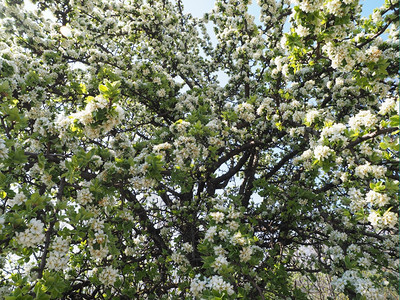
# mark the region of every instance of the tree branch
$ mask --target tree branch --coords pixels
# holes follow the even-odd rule
[[[160,235],[160,230],[155,228],[148,216],[146,211],[133,193],[126,189],[120,188],[120,192],[122,197],[126,199],[133,204],[133,209],[137,214],[141,222],[141,224],[149,233],[154,242],[161,252],[165,249],[169,254],[170,250]]]
[[[396,127],[389,127],[391,128],[386,128],[380,129],[374,132],[370,133],[358,138],[354,141],[351,142],[345,147],[350,149],[357,145],[366,140],[371,139],[380,135],[383,134],[391,133],[396,131],[400,129]]]
[[[301,152],[301,149],[299,148],[287,154],[271,169],[268,173],[263,176],[264,179],[268,179],[274,175],[277,171],[291,159]]]

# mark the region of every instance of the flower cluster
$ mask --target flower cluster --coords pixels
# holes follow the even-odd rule
[[[25,248],[31,247],[35,247],[38,245],[43,243],[45,239],[44,226],[43,222],[34,218],[33,218],[28,222],[28,227],[25,231],[16,233],[15,240],[18,244],[22,245]]]
[[[84,110],[79,111],[68,116],[58,115],[57,127],[65,131],[69,125],[73,131],[76,131],[76,126],[80,124],[83,128],[83,133],[90,138],[96,138],[100,136],[100,134],[108,132],[116,126],[121,123],[125,115],[124,111],[120,106],[111,104],[109,100],[102,95],[99,95],[95,97],[88,97],[87,103]]]
[[[386,296],[384,294],[377,292],[379,291],[373,281],[369,278],[363,278],[358,275],[356,271],[350,270],[344,272],[342,276],[334,278],[332,285],[338,292],[343,292],[346,285],[349,284],[354,285],[356,292],[368,299],[376,300],[385,299]]]
[[[321,132],[321,139],[326,139],[330,141],[331,143],[340,142],[338,141],[346,142],[347,138],[345,134],[344,134],[346,130],[346,126],[342,123],[338,123],[328,127],[324,127]]]
[[[373,128],[374,126],[377,122],[377,118],[368,110],[364,111],[361,111],[356,115],[350,118],[349,121],[350,128],[353,130],[359,130],[365,128]]]
[[[107,256],[109,252],[108,245],[107,247],[108,239],[107,235],[103,232],[104,226],[104,221],[96,219],[92,219],[89,221],[91,229],[94,231],[94,237],[88,240],[89,244],[89,251],[91,256],[96,260],[101,260]]]
[[[20,192],[21,193],[17,193],[12,199],[8,201],[8,205],[11,207],[14,207],[16,205],[20,205],[25,203],[27,199],[27,198],[24,193]]]
[[[206,254],[205,263],[205,267],[209,267],[212,272],[213,276],[205,278],[198,275],[191,281],[191,290],[194,296],[199,296],[208,291],[213,290],[222,294],[233,295],[233,290],[229,279],[225,276],[233,271],[236,267],[233,261],[240,262],[242,268],[247,268],[256,264],[258,260],[261,249],[253,244],[254,240],[246,225],[241,224],[241,213],[232,206],[228,209],[217,203],[214,210],[209,213],[210,225],[204,234],[204,238],[203,242],[199,248],[204,256]]]
[[[327,146],[318,145],[314,150],[314,156],[317,160],[322,161],[326,160],[333,152],[334,151]]]
[[[387,172],[387,168],[385,166],[377,165],[371,165],[368,161],[367,163],[358,165],[355,169],[354,173],[357,177],[362,178],[368,178],[368,176],[373,175],[376,179],[383,178]]]
[[[366,195],[366,201],[374,205],[376,205],[380,207],[387,205],[389,202],[389,197],[385,194],[384,194],[370,190]]]
[[[58,271],[62,271],[67,269],[68,265],[69,257],[68,251],[69,253],[69,241],[64,239],[61,237],[57,236],[53,242],[51,247],[53,251],[51,251],[47,261],[47,267],[52,270]]]
[[[388,210],[383,213],[383,215],[380,215],[380,213],[376,211],[372,211],[368,216],[368,220],[374,228],[378,229],[387,228],[395,228],[398,224],[398,217],[395,213]]]
[[[353,68],[357,61],[351,56],[350,51],[351,48],[349,43],[341,43],[340,45],[336,45],[331,42],[330,42],[323,46],[324,51],[326,51],[328,55],[328,56],[332,62],[332,67],[335,69],[347,71],[351,70]],[[338,3],[341,0],[337,0]]]
[[[77,192],[77,202],[82,205],[85,205],[92,202],[94,198],[90,191],[89,192],[89,188],[84,188],[78,191]]]
[[[113,286],[116,281],[118,278],[118,271],[111,266],[108,266],[104,268],[103,269],[98,276],[99,279],[101,283],[107,286]]]
[[[215,291],[221,294],[226,294],[230,296],[234,294],[233,286],[229,283],[225,281],[224,281],[223,277],[216,275],[215,275],[210,278],[204,278],[202,281],[200,275],[196,275],[196,277],[192,280],[190,285],[190,289],[193,295],[193,296],[197,297],[201,295],[204,291],[204,290],[208,289],[212,291]]]

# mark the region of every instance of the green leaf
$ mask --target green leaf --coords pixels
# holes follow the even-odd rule
[[[101,85],[100,83],[99,87],[99,91],[103,93],[109,92],[108,91],[108,87],[104,85]]]
[[[400,122],[399,119],[400,121],[400,116],[398,115],[394,115],[396,116],[392,116],[390,119],[390,126],[395,127],[399,127]]]
[[[44,153],[40,153],[38,156],[38,166],[42,169],[44,169],[46,160],[43,154]]]
[[[16,122],[20,120],[19,112],[18,108],[14,107],[15,108],[9,109],[7,110],[8,116],[8,120],[12,122]]]
[[[47,300],[51,299],[50,295],[44,293],[41,293],[37,294],[35,299],[40,300]]]
[[[389,148],[389,144],[386,142],[380,142],[380,144],[379,145],[382,150],[385,150]]]

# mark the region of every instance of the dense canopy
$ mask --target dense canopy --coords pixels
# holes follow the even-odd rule
[[[258,0],[259,20],[250,14],[250,1],[216,0],[214,9],[200,19],[185,13],[181,0],[33,0],[30,6],[22,0],[0,0],[0,297],[8,299],[398,299],[398,182],[398,133],[399,9],[397,0],[388,0],[369,17],[361,17],[362,5],[356,0]]]

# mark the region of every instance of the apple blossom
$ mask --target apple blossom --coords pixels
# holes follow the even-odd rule
[[[398,209],[399,160],[398,71],[399,13],[397,1],[387,1],[368,18],[358,0],[276,0],[240,1],[216,0],[213,8],[200,19],[186,12],[182,1],[156,0],[45,0],[25,1],[1,0],[0,9],[0,204],[0,298],[13,299],[321,299],[330,298],[369,299],[398,298]],[[325,291],[309,288],[318,283],[327,287]],[[258,20],[253,16],[254,6],[261,13]]]

